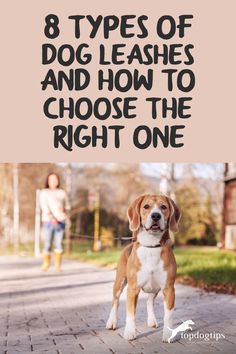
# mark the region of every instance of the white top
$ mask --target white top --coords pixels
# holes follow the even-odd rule
[[[42,212],[42,220],[43,222],[47,222],[53,219],[55,219],[60,222],[65,221],[66,217],[66,215],[65,211],[69,209],[68,201],[67,199],[66,192],[62,189],[56,188],[58,189],[50,189],[49,188],[41,190],[40,195],[40,204]]]

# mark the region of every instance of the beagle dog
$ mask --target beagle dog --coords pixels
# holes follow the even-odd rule
[[[164,195],[142,195],[133,202],[128,209],[128,215],[130,228],[133,233],[133,242],[124,248],[119,260],[117,268],[116,277],[113,289],[113,305],[106,326],[107,329],[116,329],[117,323],[117,314],[119,298],[126,284],[128,284],[127,292],[126,311],[126,322],[124,334],[124,338],[128,340],[136,339],[135,313],[139,293],[141,289],[148,294],[147,305],[147,323],[148,327],[157,327],[158,325],[154,312],[154,300],[160,290],[164,293],[164,318],[163,341],[166,342],[171,335],[172,320],[175,298],[175,292],[174,285],[176,274],[176,264],[171,245],[172,245],[169,234],[169,230],[176,232],[181,215],[179,209],[174,202],[168,197]]]

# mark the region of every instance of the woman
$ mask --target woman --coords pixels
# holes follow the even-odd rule
[[[60,186],[60,181],[58,175],[54,173],[50,173],[46,180],[46,188],[41,191],[40,196],[40,203],[42,211],[42,219],[44,231],[44,246],[43,261],[42,270],[47,271],[50,265],[51,251],[52,247],[52,243],[54,243],[55,261],[55,271],[60,273],[60,269],[63,249],[62,248],[62,244],[65,227],[66,214],[65,211],[68,205],[67,200],[66,194],[64,190],[59,188]]]

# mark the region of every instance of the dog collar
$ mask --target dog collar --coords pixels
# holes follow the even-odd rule
[[[142,247],[151,248],[156,248],[161,247],[161,244],[158,244],[154,246],[150,246],[152,245],[148,246],[140,244]]]

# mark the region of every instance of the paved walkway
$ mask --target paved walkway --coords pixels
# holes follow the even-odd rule
[[[205,335],[210,332],[224,335],[225,339],[205,341],[201,339],[183,339],[171,344],[162,343],[161,338],[163,323],[163,307],[161,298],[157,298],[156,312],[160,327],[155,329],[146,328],[146,295],[142,294],[139,301],[137,319],[138,337],[136,341],[128,342],[122,338],[125,316],[125,293],[121,297],[119,329],[115,331],[105,330],[105,324],[110,310],[112,287],[114,276],[114,271],[72,261],[65,261],[63,274],[54,274],[52,270],[45,274],[39,273],[40,260],[26,258],[0,257],[0,353],[9,354],[15,354],[19,352],[28,353],[70,354],[87,353],[95,354],[162,353],[166,354],[171,353],[181,354],[188,353],[222,353],[227,354],[235,353],[236,346],[235,329],[235,310],[236,298],[228,295],[207,294],[201,290],[181,285],[176,286],[177,298],[175,316],[177,326],[183,320],[192,319],[195,323],[193,334],[200,336]]]

